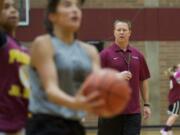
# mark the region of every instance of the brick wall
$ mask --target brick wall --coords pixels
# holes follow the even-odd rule
[[[160,0],[160,6],[163,7],[180,7],[180,1],[178,0]]]
[[[31,9],[32,8],[42,8],[46,7],[46,4],[47,0],[30,0]]]
[[[144,0],[86,0],[85,4],[84,5],[85,8],[128,8],[126,7],[131,8],[144,7]],[[160,7],[180,7],[180,1],[178,0],[158,0],[160,1],[159,4]],[[47,0],[30,0],[31,8],[44,8],[46,4]]]
[[[142,7],[144,4],[144,0],[87,0],[85,3],[84,7],[89,8],[100,8],[98,7],[103,8],[116,8],[131,7]]]

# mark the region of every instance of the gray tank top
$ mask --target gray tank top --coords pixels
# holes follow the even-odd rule
[[[73,96],[74,95],[75,95],[80,86],[83,82],[92,69],[92,62],[84,48],[81,48],[79,41],[74,41],[71,45],[67,45],[55,37],[52,37],[52,44],[54,48],[55,52],[54,57],[54,61],[57,69],[59,82],[59,87],[63,90],[68,94]],[[30,103],[29,108],[31,112],[36,113],[42,113],[54,115],[58,116],[62,116],[66,118],[75,119],[80,119],[84,116],[84,112],[77,111],[67,108],[66,107],[57,105],[49,101],[43,89],[44,89],[42,85],[38,75],[36,71],[33,67],[30,67],[30,80],[32,92],[31,91]]]

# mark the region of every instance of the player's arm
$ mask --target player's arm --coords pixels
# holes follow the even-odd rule
[[[48,99],[52,102],[59,105],[68,107],[74,109],[80,109],[85,110],[87,111],[91,106],[89,102],[88,101],[92,100],[97,95],[90,95],[91,97],[84,98],[83,96],[79,95],[74,97],[67,94],[61,89],[58,83],[58,77],[57,73],[56,68],[53,57],[54,55],[54,51],[50,41],[51,41],[49,36],[44,36],[46,37],[40,37],[35,40],[32,45],[31,52],[32,57],[31,55],[32,64],[35,68],[36,69],[41,80],[43,86],[47,95],[48,95]],[[98,105],[94,103],[93,105],[98,106]]]
[[[150,118],[151,114],[151,110],[149,102],[149,93],[148,84],[148,80],[145,80],[141,82],[140,87],[142,98],[144,102],[143,114],[144,118],[145,119],[146,119]]]
[[[180,78],[179,78],[176,80],[179,85],[180,83]]]
[[[140,75],[139,77],[141,78],[139,78],[141,82],[140,85],[140,90],[142,98],[144,102],[143,115],[144,113],[144,119],[148,119],[151,115],[151,110],[149,102],[149,93],[148,80],[150,77],[150,73],[146,62],[143,55],[141,54],[139,55],[140,61]]]
[[[149,104],[149,94],[148,81],[149,77],[150,79],[150,74],[148,66],[146,61],[143,55],[143,54],[140,53],[139,57],[140,63],[140,74],[139,78],[141,83],[140,84],[140,90],[142,98],[144,102],[144,104]]]
[[[140,87],[141,93],[142,98],[144,102],[144,104],[149,104],[149,91],[148,84],[148,80],[143,80],[145,81],[141,81]]]

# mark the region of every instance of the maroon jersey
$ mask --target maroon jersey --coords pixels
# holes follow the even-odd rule
[[[174,73],[175,74],[171,76],[170,79],[170,89],[168,97],[169,99],[169,103],[172,104],[179,100],[180,100],[180,71],[178,71]]]
[[[21,47],[14,39],[8,36],[6,37],[7,41],[4,46],[0,48],[0,132],[15,132],[19,130],[24,127],[27,116],[28,98],[28,92],[29,92],[22,84],[20,79],[19,78],[19,72],[21,68],[22,65],[25,65],[29,63],[30,59],[25,48]]]

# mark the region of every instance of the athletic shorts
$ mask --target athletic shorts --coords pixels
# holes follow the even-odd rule
[[[75,120],[69,120],[59,116],[56,116],[44,114],[32,114],[32,117],[28,120],[26,128],[26,135],[85,135],[85,130],[84,128],[79,121]]]
[[[140,135],[141,125],[141,114],[130,114],[128,115],[119,115],[112,118],[104,119],[105,118],[100,118],[98,122],[98,135]]]
[[[168,110],[168,114],[173,115],[179,115],[180,111],[180,101],[176,101],[176,102],[170,105],[169,106]]]

